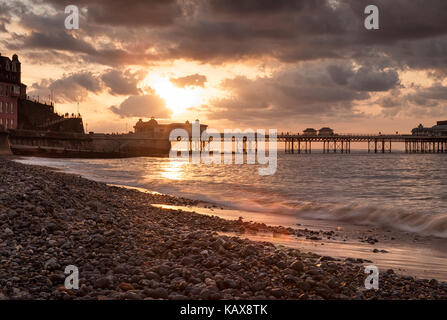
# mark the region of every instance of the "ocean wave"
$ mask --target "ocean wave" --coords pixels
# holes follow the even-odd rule
[[[355,181],[347,182],[347,190],[355,193],[345,202],[341,199],[330,202],[334,197],[326,196],[320,187],[321,183],[307,184],[308,190],[291,180],[286,183],[282,180],[270,181],[270,185],[256,179],[252,180],[247,176],[242,180],[231,180],[236,177],[230,172],[219,173],[214,171],[206,172],[212,178],[197,180],[194,176],[203,176],[204,172],[198,171],[191,175],[188,180],[173,181],[152,173],[143,176],[141,168],[149,163],[154,166],[155,173],[163,169],[157,159],[136,158],[123,172],[121,162],[117,163],[118,160],[105,160],[91,161],[30,158],[18,162],[50,166],[61,169],[66,172],[80,174],[89,179],[110,183],[144,188],[148,190],[214,203],[226,208],[272,216],[282,215],[281,221],[290,221],[290,225],[296,224],[296,218],[341,221],[353,224],[375,226],[425,235],[447,238],[447,211],[445,204],[445,193],[439,193],[437,189],[426,189],[428,185],[437,186],[437,182],[444,181],[439,177],[431,182],[424,180],[424,184],[415,189],[413,180],[410,189],[404,179],[399,183],[397,178],[371,193],[371,199],[366,199],[365,202],[352,202],[359,200],[352,198],[363,194],[353,192],[360,188]],[[378,196],[379,192],[388,192],[393,182],[396,188],[403,188],[403,192],[407,192],[406,201],[413,205],[406,208],[399,198],[387,198]],[[328,202],[306,201],[297,198],[300,194],[309,198],[309,194],[317,194]],[[218,184],[212,177],[216,173],[220,178]],[[315,181],[332,181],[320,178],[312,176]],[[420,195],[420,188],[424,188],[424,194]],[[190,167],[196,171],[201,168]],[[298,165],[301,158],[296,158]],[[437,167],[436,172],[442,172]],[[116,168],[110,171],[109,167]]]
[[[432,215],[426,212],[405,210],[406,209],[367,205],[361,204],[350,204],[348,205],[336,205],[313,208],[308,208],[299,210],[298,214],[303,217],[318,219],[343,221],[355,224],[378,226],[385,228],[389,228],[419,234],[447,238],[447,214],[440,214]]]
[[[351,203],[349,204],[323,204],[303,203],[292,206],[281,203],[274,204],[270,206],[265,206],[253,203],[229,202],[224,203],[240,210],[255,211],[265,213],[278,214],[309,219],[321,220],[340,221],[352,224],[374,226],[408,232],[423,235],[447,238],[447,214],[430,214],[426,212],[381,206],[372,206],[368,204]]]

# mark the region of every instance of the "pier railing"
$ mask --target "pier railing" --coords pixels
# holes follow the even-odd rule
[[[381,153],[391,152],[393,143],[405,143],[405,152],[410,153],[447,153],[447,136],[425,136],[394,134],[345,134],[323,135],[284,135],[278,135],[278,141],[284,142],[285,153],[312,153],[312,142],[318,142],[323,143],[323,153],[332,153],[351,153],[351,143],[356,142],[363,142],[368,144],[368,152]]]
[[[369,153],[387,153],[392,151],[393,143],[404,143],[406,153],[447,153],[447,136],[422,136],[406,134],[381,134],[349,133],[326,135],[317,135],[281,133],[276,136],[276,140],[284,144],[284,153],[312,153],[312,143],[323,143],[323,153],[351,153],[351,143],[356,143],[360,142],[367,143]],[[228,135],[222,133],[218,134],[218,140],[220,137],[220,142],[231,141],[236,145],[236,149],[245,152],[254,148],[257,149],[258,142],[261,140],[269,141],[269,135],[260,135],[256,133],[234,132]],[[200,150],[205,150],[213,139],[217,139],[214,135],[207,138],[202,137],[198,142],[189,137],[190,149],[192,151],[192,144],[200,145]]]
[[[312,143],[323,143],[323,153],[351,153],[351,143],[367,143],[369,153],[384,153],[391,152],[394,143],[403,143],[405,146],[405,152],[410,153],[447,153],[447,136],[422,136],[406,134],[366,134],[362,133],[356,134],[350,133],[327,135],[313,135],[285,133],[281,133],[276,136],[277,141],[284,143],[284,149],[285,153],[312,153]],[[261,139],[269,142],[269,135],[248,134],[241,132],[228,135],[220,134],[221,141],[232,141],[239,145],[244,152],[249,148],[257,148],[257,142]],[[209,141],[200,141],[200,148],[203,149],[212,139],[211,137]],[[189,142],[192,143],[191,137]]]

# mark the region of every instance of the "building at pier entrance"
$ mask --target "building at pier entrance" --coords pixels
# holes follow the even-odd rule
[[[445,121],[438,121],[436,125],[431,127],[424,127],[421,123],[416,129],[415,127],[412,131],[412,135],[421,136],[447,136],[447,120],[443,120]]]
[[[141,119],[135,124],[134,129],[135,134],[145,135],[146,136],[156,138],[163,138],[168,139],[170,134],[172,130],[177,129],[183,129],[187,131],[190,137],[192,134],[192,124],[188,120],[184,123],[159,124],[153,116],[149,121],[144,121]],[[207,129],[207,125],[200,124],[200,134]],[[196,122],[200,122],[197,119]]]

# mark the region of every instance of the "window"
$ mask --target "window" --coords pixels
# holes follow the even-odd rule
[[[5,109],[5,113],[8,113],[8,102],[6,102]]]
[[[10,111],[13,115],[14,111],[14,105],[15,104],[11,103],[10,107]]]
[[[0,96],[3,96],[3,85],[0,85]]]
[[[4,102],[0,101],[0,113],[3,113],[3,103]]]
[[[6,128],[9,128],[9,119],[6,119]]]
[[[6,89],[5,96],[8,97],[9,87],[10,86],[6,85],[5,88]]]
[[[14,119],[11,119],[11,128],[14,128]]]

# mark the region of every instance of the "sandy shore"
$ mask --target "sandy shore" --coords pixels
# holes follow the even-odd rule
[[[447,283],[434,280],[422,280],[407,276],[399,276],[391,270],[380,272],[379,290],[365,290],[364,283],[366,276],[364,269],[365,261],[360,259],[338,259],[289,248],[279,248],[268,242],[256,242],[245,239],[219,235],[223,232],[243,233],[256,232],[267,232],[287,235],[296,233],[298,229],[282,227],[270,227],[262,223],[249,223],[239,219],[230,220],[183,211],[163,209],[151,205],[157,203],[188,206],[196,203],[191,200],[115,187],[41,167],[25,165],[0,158],[0,298],[7,299],[369,299],[447,299]],[[64,286],[64,269],[68,264],[79,267],[80,289],[67,291]]]

